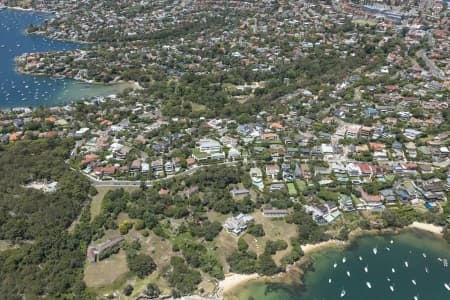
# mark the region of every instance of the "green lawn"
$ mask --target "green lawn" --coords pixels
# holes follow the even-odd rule
[[[289,195],[292,196],[296,196],[298,194],[294,184],[292,183],[288,183],[287,186]]]
[[[297,187],[300,192],[304,192],[302,191],[306,190],[306,182],[302,180],[296,180],[295,182]]]

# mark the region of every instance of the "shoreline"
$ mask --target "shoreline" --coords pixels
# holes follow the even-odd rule
[[[217,290],[216,294],[222,299],[224,299],[224,295],[229,292],[244,284],[254,280],[263,278],[262,276],[256,273],[250,274],[244,274],[230,273],[225,275],[225,279],[222,280],[218,283]]]
[[[349,233],[349,239],[344,241],[335,239],[333,239],[313,244],[306,244],[300,246],[304,253],[304,256],[298,261],[291,265],[288,265],[285,272],[281,272],[271,277],[266,276],[262,276],[256,273],[250,275],[231,273],[230,278],[226,278],[219,282],[216,293],[221,299],[228,300],[237,300],[236,295],[232,293],[234,291],[245,284],[254,281],[266,281],[275,282],[277,279],[286,282],[292,281],[289,274],[294,272],[302,275],[308,270],[301,267],[308,261],[311,254],[327,248],[332,248],[347,247],[356,238],[366,235],[380,235],[390,233],[397,234],[406,230],[418,230],[427,232],[443,237],[443,227],[432,224],[424,223],[415,221],[411,224],[403,228],[389,228],[378,230],[364,230],[359,228]],[[297,283],[302,284],[301,279]]]
[[[32,12],[41,13],[54,14],[54,12],[42,10],[38,10],[31,8],[24,8],[17,6],[5,6],[5,9],[7,9],[19,11]]]
[[[435,225],[433,224],[424,223],[415,221],[406,228],[418,229],[424,231],[425,231],[441,236],[443,236],[443,233],[444,227]]]

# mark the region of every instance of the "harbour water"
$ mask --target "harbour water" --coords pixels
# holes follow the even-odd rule
[[[104,96],[117,93],[124,89],[124,85],[93,85],[69,79],[55,79],[42,76],[29,76],[17,73],[15,69],[15,57],[25,53],[60,51],[78,49],[83,46],[74,42],[58,41],[35,35],[26,35],[25,30],[31,24],[40,24],[46,19],[51,18],[50,14],[38,12],[22,11],[5,9],[0,11],[0,107],[4,108],[19,107],[26,107],[49,106],[97,96]]]
[[[364,236],[353,240],[350,246],[345,249],[331,248],[323,249],[311,254],[313,268],[305,273],[303,286],[292,286],[256,281],[245,285],[236,290],[234,295],[240,300],[256,299],[261,300],[330,300],[334,299],[365,300],[377,300],[381,299],[404,300],[412,299],[441,300],[450,299],[450,292],[445,285],[450,286],[450,268],[444,266],[443,259],[450,259],[450,247],[444,240],[426,232],[411,230],[395,235]]]

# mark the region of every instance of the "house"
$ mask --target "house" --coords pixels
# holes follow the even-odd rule
[[[361,199],[365,202],[367,206],[377,207],[381,207],[382,205],[382,200],[380,195],[371,195],[366,192],[363,190],[361,190]]]
[[[296,179],[300,179],[302,176],[302,174],[300,166],[297,163],[295,166],[294,175]]]
[[[221,149],[221,144],[217,141],[210,139],[203,139],[198,142],[198,148],[201,152],[210,153],[215,152],[219,152]]]
[[[163,172],[164,166],[162,158],[158,158],[158,159],[153,160],[150,165],[151,165],[152,170],[155,175],[158,176],[162,174]]]
[[[372,127],[363,126],[360,131],[360,136],[365,138],[369,138],[372,134],[374,130],[374,128]]]
[[[335,203],[335,202],[330,201],[327,201],[326,200],[325,205],[327,208],[329,213],[331,213],[337,211],[338,209]]]
[[[400,202],[403,204],[408,204],[414,197],[411,195],[409,193],[406,189],[400,188],[395,190],[395,194],[400,198]]]
[[[81,128],[75,132],[75,137],[82,137],[86,135],[90,130],[89,128]]]
[[[240,213],[238,216],[228,218],[223,225],[224,228],[229,232],[237,236],[247,229],[247,223],[252,221],[255,219],[251,216]]]
[[[360,126],[351,126],[347,129],[346,136],[346,137],[351,139],[356,138],[357,138],[360,130]]]
[[[359,164],[359,167],[361,171],[361,175],[364,176],[371,177],[373,175],[371,166],[368,164]]]
[[[330,144],[321,144],[321,153],[325,155],[329,154],[333,154],[335,152],[333,146]]]
[[[273,183],[275,184],[271,184],[270,188],[270,192],[277,191],[284,189],[284,184],[280,183]]]
[[[186,159],[186,163],[187,167],[191,167],[195,166],[196,162],[195,158],[191,157],[190,157]]]
[[[231,192],[233,196],[234,197],[245,196],[250,194],[250,190],[246,189],[236,189],[234,188]]]
[[[264,186],[263,181],[262,182],[263,177],[261,169],[257,168],[251,168],[250,171],[250,175],[252,180],[252,184],[256,186],[261,190],[262,190]]]
[[[346,212],[354,211],[355,209],[353,205],[353,202],[351,197],[347,195],[343,194],[339,196],[339,205],[340,209]]]
[[[127,158],[127,157],[131,151],[132,150],[131,147],[127,146],[122,146],[119,150],[114,152],[114,156],[119,160],[123,160]]]
[[[276,178],[274,177],[279,174],[280,170],[280,167],[277,165],[266,165],[266,176],[272,176],[272,178]]]
[[[267,141],[277,141],[279,140],[279,136],[277,134],[273,133],[264,133],[262,134],[261,134],[260,138],[262,139],[260,140]]]
[[[142,162],[141,165],[141,172],[143,175],[147,175],[149,173],[150,169],[150,164],[146,163],[147,162]]]
[[[411,158],[413,159],[417,157],[416,147],[415,143],[411,142],[407,142],[409,143],[405,143],[406,154]]]
[[[137,160],[133,160],[129,169],[131,174],[136,175],[139,171],[140,173],[141,167],[141,160],[139,159],[135,159]]]
[[[353,177],[360,176],[361,174],[361,170],[359,166],[359,165],[353,163],[349,163],[348,165],[347,163],[347,172],[349,176]]]
[[[384,190],[380,190],[380,194],[384,202],[388,205],[395,205],[397,201],[393,190],[391,189],[382,189]]]
[[[115,238],[106,241],[102,243],[95,245],[88,246],[87,253],[87,258],[90,263],[95,263],[98,257],[98,260],[101,260],[102,254],[107,250],[113,247],[118,245],[125,239],[123,235]]]
[[[168,161],[164,163],[164,170],[167,176],[168,175],[173,175],[175,170],[174,165],[171,161]]]
[[[301,173],[304,179],[308,180],[312,178],[311,170],[310,170],[309,166],[305,164],[302,164],[300,165]]]
[[[288,215],[288,210],[284,209],[264,209],[263,211],[263,215],[266,217],[284,217]]]
[[[115,174],[116,168],[115,166],[109,166],[107,167],[98,167],[94,170],[94,174],[99,178],[101,178],[107,176],[112,176]]]
[[[228,153],[228,157],[231,159],[236,160],[234,159],[239,159],[241,155],[241,153],[238,149],[234,148],[231,148]]]

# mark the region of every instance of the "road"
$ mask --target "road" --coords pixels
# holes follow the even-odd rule
[[[91,175],[81,172],[84,175],[88,177],[92,185],[98,187],[114,187],[131,186],[135,186],[140,187],[143,181],[138,180],[133,181],[115,180],[99,180]],[[156,182],[162,180],[169,179],[180,176],[188,176],[193,174],[199,170],[208,166],[209,165],[204,165],[200,166],[194,167],[185,171],[184,172],[169,176],[165,178],[145,181],[146,187],[150,187]],[[233,166],[237,165],[238,163],[236,160],[231,162],[225,162],[216,164],[216,165]]]
[[[417,51],[417,56],[423,59],[425,62],[431,73],[436,77],[443,80],[447,80],[447,76],[437,67],[436,66],[433,61],[430,60],[427,56],[424,49]]]

